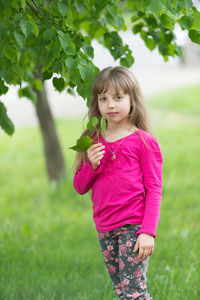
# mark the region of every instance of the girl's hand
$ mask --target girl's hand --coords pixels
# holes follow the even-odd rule
[[[92,145],[87,151],[89,161],[90,161],[91,166],[94,171],[95,171],[100,164],[100,160],[103,158],[105,151],[103,150],[105,147],[105,146],[101,144],[103,143],[99,143]]]
[[[139,249],[139,260],[140,260],[144,261],[147,257],[152,255],[154,251],[154,237],[148,234],[143,233],[141,234],[140,234],[137,240],[135,245],[134,250],[133,252],[137,252]]]

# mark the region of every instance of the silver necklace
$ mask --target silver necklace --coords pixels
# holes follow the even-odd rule
[[[106,146],[111,153],[114,160],[115,158],[116,160],[116,156],[115,153],[119,147],[123,142],[127,135],[126,135],[118,145],[114,152],[109,149],[106,139],[104,138]],[[129,128],[128,132],[129,132],[131,128]]]

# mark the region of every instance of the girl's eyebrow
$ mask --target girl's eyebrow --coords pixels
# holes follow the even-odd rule
[[[123,95],[127,93],[121,92],[114,94],[111,95],[114,96]],[[98,96],[107,96],[109,94],[104,93],[106,94],[98,94]]]

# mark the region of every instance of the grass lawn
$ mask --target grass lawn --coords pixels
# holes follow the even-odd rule
[[[92,204],[89,194],[80,197],[74,190],[72,185],[73,175],[71,170],[74,157],[73,151],[66,149],[74,144],[82,130],[82,120],[59,120],[57,126],[68,169],[68,177],[58,184],[49,184],[46,175],[40,133],[38,128],[29,128],[17,130],[13,137],[9,137],[1,133],[0,138],[0,249],[0,300],[38,300],[42,299],[55,300],[114,300],[111,282],[107,275],[101,255],[92,216]],[[160,144],[164,159],[163,174],[163,196],[160,221],[157,231],[156,245],[154,254],[150,260],[148,272],[148,289],[154,300],[199,300],[200,291],[199,270],[200,227],[199,223],[200,209],[199,201],[200,189],[199,181],[200,175],[199,167],[200,163],[199,147],[200,143],[200,104],[199,100],[200,86],[193,88],[188,88],[159,95],[148,100],[155,131],[154,133]]]

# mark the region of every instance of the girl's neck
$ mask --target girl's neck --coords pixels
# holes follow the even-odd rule
[[[120,126],[107,126],[107,127],[103,136],[109,142],[113,142],[125,137],[133,133],[139,129],[137,127],[132,125],[133,124],[127,124],[127,125],[122,127]]]

